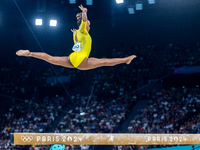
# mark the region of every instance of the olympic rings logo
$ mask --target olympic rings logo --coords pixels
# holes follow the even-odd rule
[[[33,136],[21,136],[21,140],[24,142],[31,142],[32,139],[33,141]]]

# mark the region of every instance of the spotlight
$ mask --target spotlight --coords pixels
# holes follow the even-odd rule
[[[143,8],[143,3],[141,1],[137,1],[136,4],[136,10],[142,10]]]
[[[57,26],[57,20],[50,20],[50,26]]]
[[[155,0],[148,0],[149,4],[155,4]]]
[[[86,0],[86,5],[93,5],[93,0]]]
[[[134,6],[129,6],[128,9],[129,14],[135,14]]]
[[[123,0],[116,0],[116,2],[117,4],[122,3],[125,1]]]
[[[71,4],[75,4],[76,2],[76,0],[69,0],[70,5]]]
[[[42,19],[36,19],[35,21],[35,25],[42,25]]]

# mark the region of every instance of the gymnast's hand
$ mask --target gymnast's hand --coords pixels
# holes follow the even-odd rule
[[[85,8],[81,5],[79,6],[78,6],[82,11],[83,12],[87,13],[87,8]]]
[[[71,29],[71,30],[74,34],[76,31],[76,29]]]

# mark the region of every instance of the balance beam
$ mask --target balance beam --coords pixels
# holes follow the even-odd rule
[[[15,145],[50,145],[54,144],[75,145],[183,145],[196,144],[200,144],[200,134],[110,134],[101,134],[83,133],[11,133],[11,143]]]

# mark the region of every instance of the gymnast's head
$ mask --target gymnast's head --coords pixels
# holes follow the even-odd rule
[[[79,28],[80,27],[82,20],[82,13],[78,13],[76,16],[77,20],[77,24]],[[90,21],[88,20],[87,22],[86,29],[89,33],[90,27]]]
[[[57,144],[55,144],[51,146],[50,150],[64,150],[65,149],[65,145]]]

